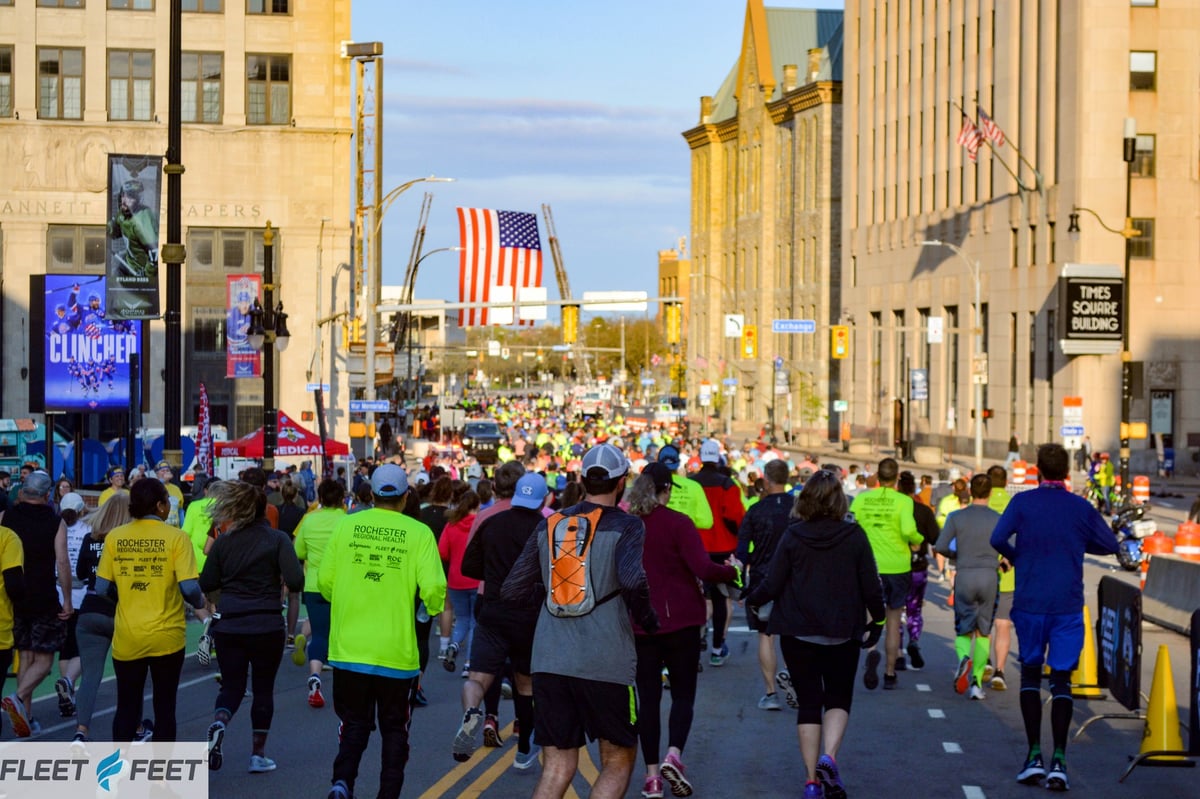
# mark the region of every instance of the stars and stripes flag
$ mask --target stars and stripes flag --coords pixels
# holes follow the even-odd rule
[[[966,147],[969,159],[972,163],[977,162],[978,151],[983,140],[983,134],[980,130],[964,112],[962,116],[963,125],[955,141],[960,145]]]
[[[520,288],[541,286],[543,261],[536,216],[532,213],[459,207],[458,213],[462,251],[460,258],[460,302],[490,302],[514,300]],[[471,308],[459,310],[459,326],[464,327],[513,323],[513,313],[508,309]]]
[[[984,109],[981,106],[978,110],[980,122],[979,128],[982,134],[983,138],[990,141],[998,148],[1003,146],[1005,142],[1005,136],[1002,130]]]
[[[197,437],[196,455],[204,473],[211,477],[213,473],[213,443],[209,400],[205,384],[200,382],[199,391],[199,413]]]

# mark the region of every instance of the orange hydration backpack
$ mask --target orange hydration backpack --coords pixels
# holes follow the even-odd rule
[[[597,600],[592,579],[588,555],[603,509],[598,507],[586,514],[576,515],[553,514],[547,521],[548,549],[550,570],[546,602],[547,608],[553,616],[563,618],[585,616],[599,605],[620,594],[620,588]]]

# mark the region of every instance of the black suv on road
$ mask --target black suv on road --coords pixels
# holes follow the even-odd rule
[[[500,445],[505,442],[506,438],[498,422],[491,420],[469,420],[465,424],[462,436],[462,442],[465,452],[476,459],[479,463],[485,465],[494,464],[498,461],[497,452]]]

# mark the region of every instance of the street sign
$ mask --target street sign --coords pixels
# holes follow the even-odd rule
[[[567,352],[571,350],[570,345],[564,344],[557,344],[551,346],[551,351],[558,352]]]
[[[738,379],[733,377],[732,377],[722,379],[722,384],[726,386],[736,386],[738,383]]]
[[[780,356],[776,356],[774,360],[774,370],[779,371],[783,369],[784,359]]]
[[[939,344],[943,342],[944,325],[942,316],[930,316],[927,320],[928,325],[927,330],[927,342],[931,344]]]
[[[386,400],[350,400],[350,412],[364,412],[387,413],[390,409],[390,401]]]
[[[1075,437],[1084,435],[1084,426],[1080,425],[1062,425],[1060,429],[1060,434],[1064,437]]]
[[[790,391],[789,380],[789,376],[787,372],[782,370],[777,370],[774,374],[774,393],[777,395],[785,395]]]
[[[641,378],[641,385],[646,386],[651,386],[655,385],[656,381],[654,378]]]
[[[848,411],[848,400],[834,400],[833,405],[833,409],[835,413],[842,413]]]
[[[927,401],[929,398],[929,374],[927,369],[910,369],[910,380],[909,399],[915,401]]]
[[[985,353],[972,356],[972,384],[988,385],[988,355]]]
[[[811,334],[816,332],[816,324],[815,320],[797,319],[777,319],[772,321],[772,333],[794,333]]]
[[[306,392],[314,392],[318,390],[321,390],[325,392],[330,392],[331,388],[329,383],[306,383]]]
[[[729,338],[741,338],[743,333],[744,321],[744,315],[740,314],[724,314],[724,337]]]

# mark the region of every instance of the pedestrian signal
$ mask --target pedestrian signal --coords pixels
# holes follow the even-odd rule
[[[849,326],[839,325],[831,326],[831,357],[834,359],[844,359],[848,358],[850,345],[849,330]]]

